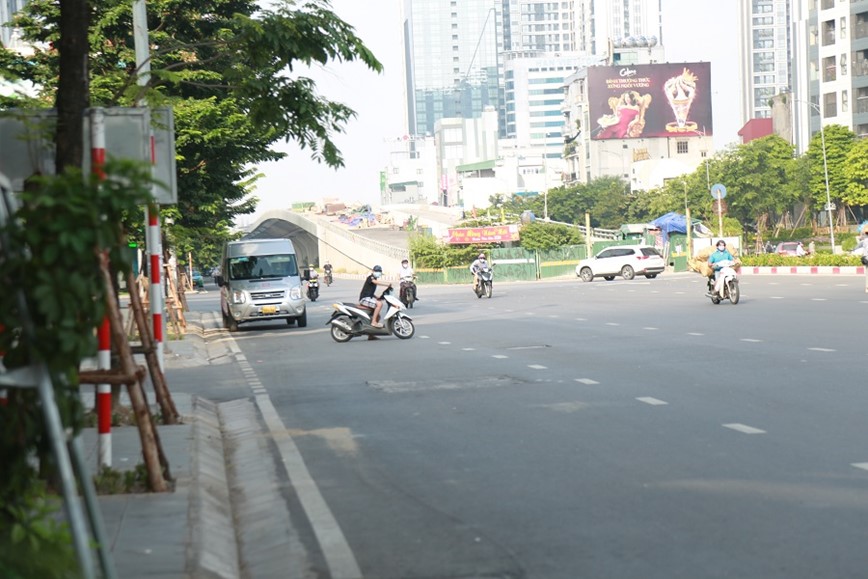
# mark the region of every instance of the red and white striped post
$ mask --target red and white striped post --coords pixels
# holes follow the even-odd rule
[[[159,218],[159,206],[153,201],[148,208],[148,215],[149,223],[147,233],[147,247],[149,255],[150,285],[150,305],[153,327],[153,335],[159,367],[164,370],[163,329],[163,297],[161,277],[162,263],[161,231]]]
[[[110,384],[98,384],[96,388],[96,407],[98,430],[98,466],[110,467],[112,463],[111,424],[111,416],[112,404]],[[105,121],[103,108],[91,108],[91,171],[100,180],[105,178],[104,168],[106,156]],[[98,329],[98,344],[97,365],[99,370],[111,370],[111,335],[109,318],[107,313]]]
[[[98,430],[98,466],[112,467],[112,447],[111,430],[112,392],[110,384],[97,384],[96,399]],[[107,370],[111,368],[111,339],[110,322],[106,315],[98,330],[98,354],[97,361],[99,369]]]

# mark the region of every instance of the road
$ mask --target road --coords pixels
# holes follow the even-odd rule
[[[868,430],[864,340],[858,330],[868,308],[862,277],[820,276],[749,276],[742,279],[742,302],[712,305],[697,274],[675,274],[653,280],[495,284],[493,299],[477,299],[468,287],[420,287],[414,339],[333,343],[325,325],[332,300],[355,301],[360,282],[339,280],[309,307],[309,326],[303,330],[280,323],[244,327],[232,336],[246,360],[245,383],[215,389],[210,395],[228,399],[266,390],[338,528],[319,528],[315,518],[306,531],[310,545],[347,545],[365,578],[518,577],[547,578],[865,577],[868,566]],[[216,291],[187,297],[193,309],[216,309]],[[288,499],[298,510],[302,494]]]

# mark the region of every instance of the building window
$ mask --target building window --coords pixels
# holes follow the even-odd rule
[[[846,77],[847,73],[847,54],[845,53],[840,55],[839,64],[841,71],[841,75]]]
[[[848,112],[849,108],[849,99],[847,90],[843,90],[841,94],[841,111],[844,113]]]
[[[836,80],[836,72],[835,57],[823,57],[823,81],[828,82]]]
[[[822,31],[822,45],[824,46],[833,45],[835,42],[835,20],[829,20],[824,22],[823,22],[821,27]]]
[[[823,110],[824,118],[828,118],[837,116],[837,94],[834,92],[828,93],[823,96]]]
[[[686,141],[678,141],[676,144],[676,150],[677,154],[685,154],[689,153],[689,149],[688,142]]]

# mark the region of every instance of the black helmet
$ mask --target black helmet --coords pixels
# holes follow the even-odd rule
[[[376,265],[371,269],[375,272],[381,272],[383,271],[381,266],[380,265]]]

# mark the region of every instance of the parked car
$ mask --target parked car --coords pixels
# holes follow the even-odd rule
[[[775,253],[779,255],[794,256],[805,255],[804,247],[800,251],[801,242],[782,242],[777,245],[775,249]]]
[[[600,251],[596,256],[580,261],[576,268],[576,275],[586,282],[592,281],[595,277],[602,277],[607,280],[613,280],[618,274],[626,280],[631,280],[637,275],[643,275],[647,278],[654,278],[665,270],[665,262],[659,251],[655,247],[638,245],[610,246]]]

